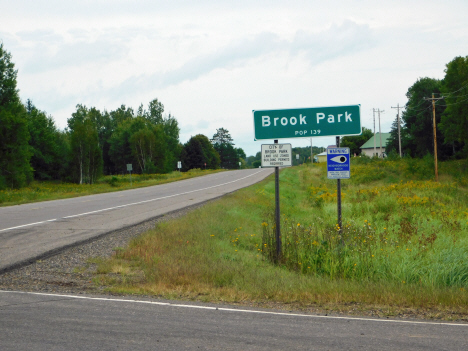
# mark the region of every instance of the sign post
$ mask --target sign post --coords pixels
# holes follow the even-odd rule
[[[127,170],[130,174],[130,179],[131,185],[132,187],[132,180],[131,176],[132,170],[132,164],[127,164],[126,167],[127,165]]]
[[[180,173],[180,171],[181,167],[182,169],[182,165],[181,161],[178,161],[177,166],[177,167]],[[206,169],[206,166],[205,167]]]
[[[336,137],[336,147],[330,148],[332,147],[327,148],[327,179],[337,179],[337,199],[338,219],[338,223],[340,234],[342,227],[342,222],[341,189],[341,179],[350,179],[350,149],[346,147],[342,148],[340,146],[340,142],[339,137]]]
[[[280,224],[280,206],[279,183],[279,166],[292,166],[292,148],[291,144],[278,144],[278,140],[274,140],[274,144],[262,144],[261,149],[261,157],[262,167],[275,167],[275,227],[276,249],[276,255],[275,259],[277,263],[281,261],[282,247]]]

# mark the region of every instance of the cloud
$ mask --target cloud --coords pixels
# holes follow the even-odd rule
[[[291,56],[297,56],[304,53],[310,65],[313,66],[374,47],[376,42],[368,25],[360,25],[351,21],[346,21],[340,25],[333,25],[323,32],[313,33],[298,30],[292,39],[281,39],[276,33],[266,32],[236,40],[212,52],[197,56],[187,61],[179,67],[165,72],[159,72],[149,75],[132,76],[115,89],[128,91],[130,86],[133,90],[153,88],[164,88],[187,81],[194,81],[218,69],[232,70],[237,67],[241,67],[251,60],[256,60],[286,52]]]
[[[326,30],[316,34],[311,34],[301,31],[297,32],[294,39],[291,43],[291,53],[295,54],[305,52],[311,65],[316,65],[323,62],[350,55],[354,53],[370,49],[377,44],[368,25],[361,25],[351,21],[347,20],[340,25],[335,24]]]
[[[38,31],[23,32],[17,33],[23,46],[30,46],[34,47],[28,52],[34,52],[24,64],[23,72],[32,74],[47,71],[55,70],[65,67],[85,66],[90,63],[97,65],[107,63],[118,60],[126,56],[129,51],[119,38],[113,40],[110,36],[105,34],[98,36],[98,39],[92,40],[91,33],[82,31],[73,33],[79,38],[77,39],[67,40],[64,36],[56,33],[50,30],[36,30]]]

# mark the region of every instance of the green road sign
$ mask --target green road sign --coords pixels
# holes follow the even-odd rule
[[[255,140],[293,138],[308,137],[357,135],[361,134],[360,105],[353,105],[349,106],[320,107],[308,108],[289,109],[271,110],[253,110],[254,123]]]

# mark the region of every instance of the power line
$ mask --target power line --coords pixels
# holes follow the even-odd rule
[[[447,96],[455,93],[465,88],[466,87],[468,87],[468,83],[459,89],[453,92],[445,93],[441,95],[443,95]],[[438,93],[440,94],[442,93]]]
[[[456,105],[462,103],[466,101],[468,101],[468,97],[467,99],[453,103],[449,104],[443,105],[438,104],[438,106],[447,107],[447,106]],[[442,98],[444,98],[443,96]]]

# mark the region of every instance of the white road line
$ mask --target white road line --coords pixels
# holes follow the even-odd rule
[[[225,183],[204,188],[190,191],[176,194],[158,198],[151,199],[113,207],[92,211],[64,217],[60,219],[66,219],[78,217],[97,213],[116,209],[146,203],[165,199],[179,196],[210,189],[226,185],[237,182],[244,179],[249,178],[263,171],[258,171],[254,173],[239,179]],[[51,219],[22,225],[3,229],[0,230],[2,232],[21,228],[31,226],[43,224],[49,222],[57,221],[59,219],[55,219]]]
[[[52,222],[58,220],[56,219],[49,219],[51,220],[47,220],[39,222],[32,223],[18,226],[8,228],[0,230],[0,232],[10,230],[16,229],[24,227],[36,225],[41,224],[48,222]]]
[[[182,304],[163,302],[139,300],[105,298],[82,296],[34,292],[12,291],[0,290],[0,293],[12,293],[43,296],[56,297],[60,297],[74,299],[92,300],[96,301],[115,302],[134,303],[183,308],[198,309],[222,311],[228,312],[247,313],[284,316],[323,319],[333,319],[355,321],[378,322],[390,323],[411,324],[446,326],[457,326],[468,327],[468,323],[451,323],[437,322],[415,321],[405,320],[383,319],[364,318],[358,317],[330,316],[282,312],[278,312],[255,310],[251,310],[230,308],[206,306]]]

